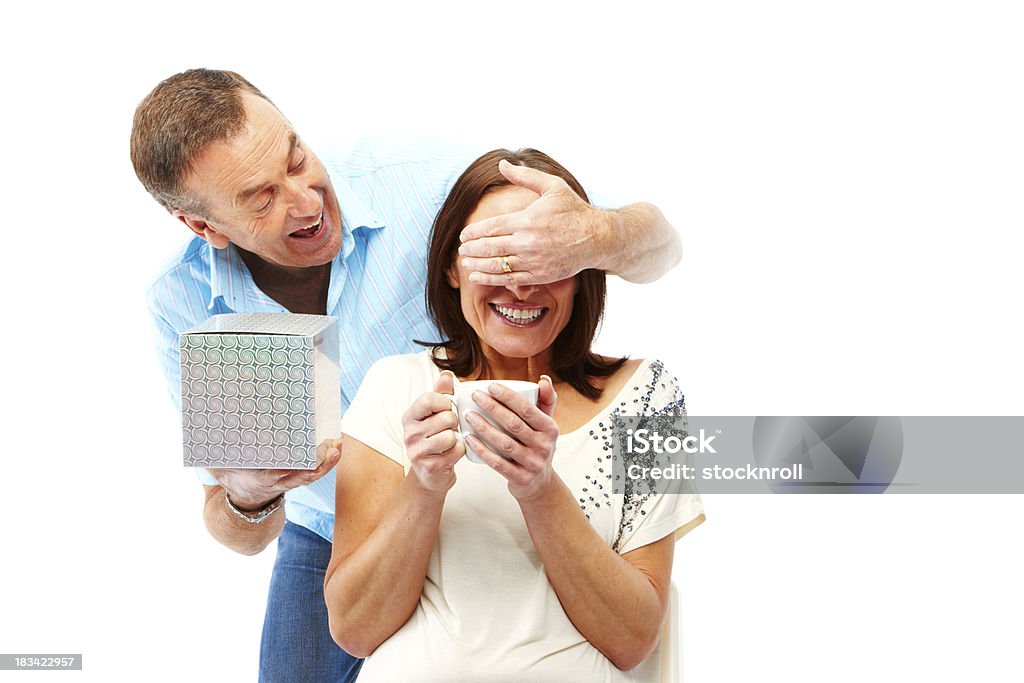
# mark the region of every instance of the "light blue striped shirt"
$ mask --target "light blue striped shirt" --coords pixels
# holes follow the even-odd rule
[[[438,334],[426,312],[424,295],[428,239],[431,223],[456,178],[476,156],[436,140],[396,141],[363,140],[337,162],[323,159],[339,201],[342,215],[342,248],[332,264],[326,314],[339,318],[342,411],[346,411],[369,367],[381,357],[421,350],[412,340],[438,340]],[[223,250],[212,249],[206,241],[196,236],[174,257],[149,290],[146,300],[156,327],[159,358],[175,407],[180,405],[179,334],[215,314],[239,312],[285,312],[285,308],[259,290],[233,244]],[[331,541],[333,533],[334,476],[330,473],[313,484],[290,491],[286,496],[287,518]],[[216,484],[207,472],[199,470],[202,482]]]

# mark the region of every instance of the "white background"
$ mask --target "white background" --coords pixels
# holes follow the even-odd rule
[[[310,141],[344,139],[370,129],[433,130],[495,146],[534,145],[560,159],[584,181],[622,200],[653,200],[681,231],[686,252],[682,266],[654,286],[613,285],[600,350],[662,357],[682,380],[693,415],[1024,414],[1021,311],[1024,23],[1017,2],[858,2],[689,2],[669,11],[660,4],[534,3],[361,3],[359,8],[252,2],[224,9],[212,1],[125,5],[55,3],[6,10],[0,37],[3,76],[2,141],[4,353],[3,544],[0,566],[0,652],[84,652],[86,670],[60,680],[254,680],[264,596],[273,556],[237,557],[207,537],[201,521],[201,487],[180,465],[177,422],[154,361],[142,295],[158,266],[185,234],[137,184],[127,154],[133,107],[159,80],[188,67],[205,66],[238,70],[265,91]],[[706,501],[709,521],[677,545],[675,577],[683,600],[683,660],[686,681],[1020,681],[1024,673],[1017,654],[1024,602],[1020,496],[715,497]]]

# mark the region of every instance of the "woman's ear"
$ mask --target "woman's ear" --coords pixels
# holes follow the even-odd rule
[[[453,263],[446,272],[446,278],[449,284],[452,288],[457,290],[460,288],[459,275],[457,266]]]

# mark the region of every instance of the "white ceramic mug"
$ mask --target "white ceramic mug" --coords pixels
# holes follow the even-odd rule
[[[472,394],[478,390],[488,394],[488,387],[492,382],[496,382],[525,398],[531,403],[536,405],[539,397],[539,385],[533,382],[512,380],[481,380],[479,381],[455,382],[454,393],[451,398],[452,408],[455,412],[459,425],[456,429],[456,434],[459,439],[464,441],[466,448],[466,456],[470,461],[482,464],[483,460],[473,451],[468,442],[463,439],[466,434],[473,434],[480,437],[465,418],[466,414],[472,409],[502,432],[508,433],[503,427],[494,422],[488,414],[473,401]]]

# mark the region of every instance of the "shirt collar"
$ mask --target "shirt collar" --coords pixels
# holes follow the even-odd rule
[[[384,223],[366,204],[356,193],[349,183],[347,178],[336,172],[330,172],[331,180],[341,208],[343,236],[341,254],[346,259],[354,247],[354,241],[350,239],[355,231],[379,229],[385,227]]]
[[[231,311],[251,311],[284,310],[281,306],[258,289],[234,245],[230,243],[226,249],[215,249],[208,243],[203,247],[210,251],[210,297],[207,308],[213,310],[217,298],[222,298]],[[332,263],[332,274],[328,297],[328,312],[335,308],[346,280],[347,270],[345,262],[355,247],[355,233],[380,229],[386,226],[354,191],[344,176],[334,170],[328,172],[341,209],[342,219],[342,247]]]
[[[230,244],[224,249],[215,249],[208,243],[203,247],[209,251],[211,268],[210,279],[210,298],[207,309],[214,310],[217,298],[222,298],[228,309],[235,312],[252,311],[262,312],[267,311],[280,311],[284,309],[258,289],[253,281],[248,269],[234,244]]]

